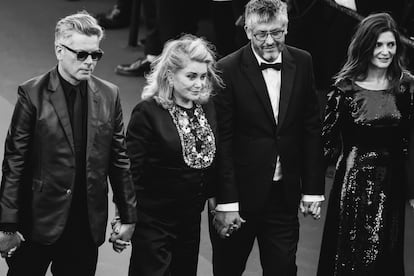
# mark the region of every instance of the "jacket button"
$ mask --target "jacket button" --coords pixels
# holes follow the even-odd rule
[[[68,189],[66,192],[67,195],[71,195],[72,192],[71,189]]]

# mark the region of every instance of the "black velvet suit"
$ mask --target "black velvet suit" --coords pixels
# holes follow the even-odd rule
[[[298,228],[297,217],[297,209],[301,194],[310,195],[322,195],[324,191],[324,176],[322,163],[321,132],[320,112],[314,85],[311,56],[307,52],[288,46],[282,52],[281,84],[278,123],[276,123],[264,79],[250,44],[249,44],[218,62],[226,87],[219,91],[215,101],[217,113],[219,135],[217,165],[218,169],[217,200],[218,204],[239,202],[241,216],[247,219],[247,223],[228,240],[213,240],[215,275],[238,275],[243,268],[243,259],[250,250],[255,236],[258,237],[262,258],[262,265],[269,275],[277,270],[278,259],[266,245],[273,242],[277,243],[280,238],[269,229],[279,229],[271,226],[276,224],[289,225],[286,233],[291,238],[281,246],[290,248],[288,254],[295,254],[296,250]],[[280,159],[283,177],[282,181],[274,182],[273,179],[278,155]],[[231,267],[233,262],[239,269],[227,270],[223,267]],[[239,257],[238,262],[230,259],[243,251]],[[280,275],[284,275],[284,267],[280,267]],[[292,260],[288,260],[289,266],[293,267]],[[225,249],[233,246],[228,253]],[[292,271],[296,268],[290,268],[286,271]],[[281,259],[286,254],[282,252]],[[284,216],[289,213],[289,218]]]
[[[138,220],[132,240],[133,244],[130,264],[129,275],[153,276],[172,275],[183,276],[196,275],[200,236],[200,215],[208,195],[214,174],[213,165],[204,169],[191,168],[184,162],[182,146],[177,128],[169,112],[152,99],[140,102],[133,110],[127,132],[127,140],[128,152],[131,159],[131,168],[137,196]],[[203,110],[214,134],[216,133],[216,123],[214,106],[212,102],[203,105]]]
[[[175,213],[180,205],[185,205],[196,195],[202,193],[205,198],[211,187],[207,186],[211,183],[211,178],[213,175],[212,167],[205,169],[197,169],[191,168],[184,162],[180,138],[176,128],[168,111],[159,105],[153,100],[147,100],[138,104],[134,109],[128,126],[127,137],[128,153],[131,160],[131,169],[138,200],[138,208],[149,211],[166,213],[170,212]],[[209,103],[203,107],[206,117],[214,133],[216,132],[216,121],[213,103]],[[197,213],[202,209],[196,209]]]

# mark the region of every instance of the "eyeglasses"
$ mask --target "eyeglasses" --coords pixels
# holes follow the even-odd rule
[[[61,44],[59,45],[61,46],[73,53],[77,55],[76,56],[77,60],[81,61],[85,61],[88,57],[90,55],[93,61],[97,61],[101,59],[104,53],[103,51],[99,49],[99,50],[91,52],[83,51],[77,51],[65,45]]]
[[[258,32],[252,35],[257,39],[257,40],[262,42],[266,40],[269,34],[271,36],[273,40],[275,40],[279,39],[284,35],[286,31],[284,30],[271,30],[273,31],[259,32]]]

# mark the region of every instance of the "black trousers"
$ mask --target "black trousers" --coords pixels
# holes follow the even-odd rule
[[[51,263],[51,271],[54,276],[72,276],[76,275],[89,276],[95,275],[98,253],[98,247],[92,239],[89,228],[86,223],[81,231],[80,226],[75,226],[71,225],[67,226],[59,240],[55,243],[51,245],[44,245],[31,241],[26,237],[26,241],[22,243],[19,248],[11,258],[6,259],[9,268],[7,276],[44,276]]]
[[[213,251],[213,268],[214,276],[237,276],[241,275],[245,269],[246,263],[253,246],[255,240],[257,237],[259,249],[261,265],[265,276],[293,276],[297,274],[296,257],[297,246],[299,238],[299,232],[298,209],[290,207],[293,204],[286,204],[286,200],[283,193],[282,182],[276,182],[267,201],[266,206],[261,213],[245,213],[241,212],[241,215],[247,222],[243,224],[241,228],[233,233],[229,238],[221,239],[217,234],[211,222],[211,215],[210,218],[210,234]]]
[[[138,210],[138,219],[132,240],[132,250],[129,269],[129,276],[196,276],[197,272],[198,257],[200,240],[200,226],[201,216],[198,210],[190,215],[181,215],[159,216]]]

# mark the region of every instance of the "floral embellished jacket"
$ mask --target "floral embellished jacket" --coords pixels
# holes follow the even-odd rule
[[[136,105],[132,113],[127,132],[127,147],[129,156],[131,160],[131,169],[138,200],[138,207],[153,211],[170,210],[179,210],[181,205],[184,208],[195,208],[201,211],[204,205],[205,200],[212,192],[214,188],[214,160],[216,148],[216,121],[214,107],[212,103],[197,105],[191,110],[186,110],[175,105],[171,108],[165,109],[154,100],[154,99],[142,101]]]

